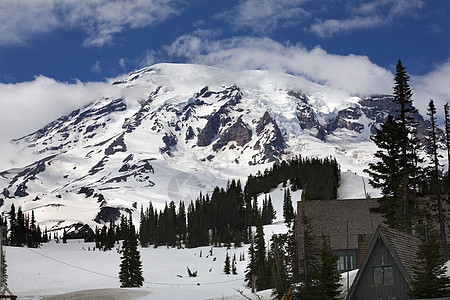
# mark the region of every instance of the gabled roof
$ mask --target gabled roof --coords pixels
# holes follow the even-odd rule
[[[349,298],[353,293],[375,247],[378,240],[381,239],[392,256],[399,269],[411,289],[412,287],[412,282],[415,277],[414,271],[414,267],[417,263],[417,252],[419,249],[420,239],[411,235],[394,229],[379,225],[373,237],[368,250],[361,266],[357,274],[349,292]]]

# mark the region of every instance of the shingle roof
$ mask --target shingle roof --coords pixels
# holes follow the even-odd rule
[[[383,226],[379,226],[382,233],[389,241],[396,255],[405,269],[406,272],[412,280],[415,278],[414,268],[417,264],[417,253],[421,242],[420,239],[409,234],[390,228]]]
[[[421,243],[420,239],[409,234],[381,225],[379,225],[373,237],[368,251],[351,287],[349,294],[349,299],[352,296],[372,253],[377,242],[381,238],[389,251],[406,281],[412,288],[412,282],[415,278],[414,267],[417,263],[417,252]]]
[[[330,244],[333,249],[347,249],[347,241],[346,237],[347,231],[347,222],[348,220],[349,249],[358,249],[358,234],[368,234],[373,235],[378,225],[382,223],[383,219],[379,214],[370,213],[370,209],[377,206],[377,199],[349,199],[347,200],[303,200],[298,203],[298,211],[301,212],[303,207],[307,216],[310,219],[314,229],[314,233],[318,238],[323,234],[330,237]]]

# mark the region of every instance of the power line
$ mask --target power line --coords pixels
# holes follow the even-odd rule
[[[119,279],[119,277],[110,275],[95,271],[84,268],[65,262],[54,258],[44,254],[40,253],[29,248],[23,248],[35,254],[39,255],[48,259],[67,266],[87,272],[98,275],[115,279]],[[208,285],[212,285],[232,282],[239,281],[243,281],[243,277],[238,279],[212,282],[200,283],[162,283],[158,282],[144,281],[144,283],[156,285],[169,286],[193,286]]]

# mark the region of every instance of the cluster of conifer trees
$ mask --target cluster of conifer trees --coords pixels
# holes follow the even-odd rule
[[[255,225],[256,218],[261,218],[265,224],[270,224],[275,217],[275,213],[270,196],[265,198],[260,209],[256,197],[252,199],[245,197],[240,182],[232,180],[225,189],[216,187],[211,195],[199,195],[195,201],[191,201],[187,208],[187,214],[183,203],[181,201],[177,210],[173,200],[158,213],[151,203],[145,211],[141,208],[140,231],[140,242],[143,247],[165,245],[173,247],[184,245],[189,248],[210,245],[229,245],[233,243],[237,246],[249,242],[250,233],[250,226]]]
[[[40,227],[36,225],[36,219],[35,221],[34,211],[31,212],[31,217],[23,212],[21,207],[18,208],[17,213],[14,204],[12,204],[9,214],[9,226],[6,218],[0,218],[0,226],[7,228],[7,231],[9,228],[9,234],[6,240],[7,245],[14,246],[20,246],[18,247],[26,246],[30,248],[37,248],[42,243],[48,241],[49,237],[46,229],[43,233]]]
[[[428,109],[429,125],[424,138],[418,135],[417,109],[412,104],[412,90],[409,84],[409,77],[399,59],[396,68],[394,91],[394,103],[396,107],[395,113],[391,114],[377,131],[373,139],[378,148],[375,154],[377,161],[370,164],[366,171],[370,176],[370,182],[373,186],[381,189],[383,195],[378,201],[378,206],[373,210],[384,216],[387,224],[391,227],[409,233],[415,232],[420,234],[423,241],[418,256],[418,266],[415,278],[414,289],[411,295],[418,298],[450,297],[450,279],[444,275],[445,271],[443,264],[448,258],[446,234],[447,226],[442,202],[449,199],[448,179],[443,178],[442,166],[439,162],[439,151],[444,143],[447,147],[448,157],[450,162],[450,117],[448,111],[448,104],[444,106],[445,116],[445,135],[438,127],[436,119],[436,109],[433,99],[429,101]],[[438,244],[440,251],[433,250]]]
[[[337,195],[337,189],[340,178],[340,166],[334,158],[305,158],[298,156],[288,161],[283,161],[280,163],[274,163],[271,169],[266,169],[263,173],[259,172],[255,175],[249,175],[247,181],[245,188],[245,194],[251,197],[258,194],[267,193],[281,183],[285,186],[288,180],[292,185],[292,190],[303,189],[306,199],[315,200],[325,200],[336,199]]]

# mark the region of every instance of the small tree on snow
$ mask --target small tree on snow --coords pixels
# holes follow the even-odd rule
[[[230,274],[231,270],[231,267],[230,258],[228,254],[228,250],[226,253],[226,255],[224,269],[224,273],[226,274]]]
[[[119,278],[121,283],[121,287],[142,287],[144,280],[142,273],[142,263],[140,259],[140,254],[137,248],[138,242],[134,226],[130,214],[129,222],[124,234],[124,239],[122,248],[121,252],[122,254],[119,274]]]

